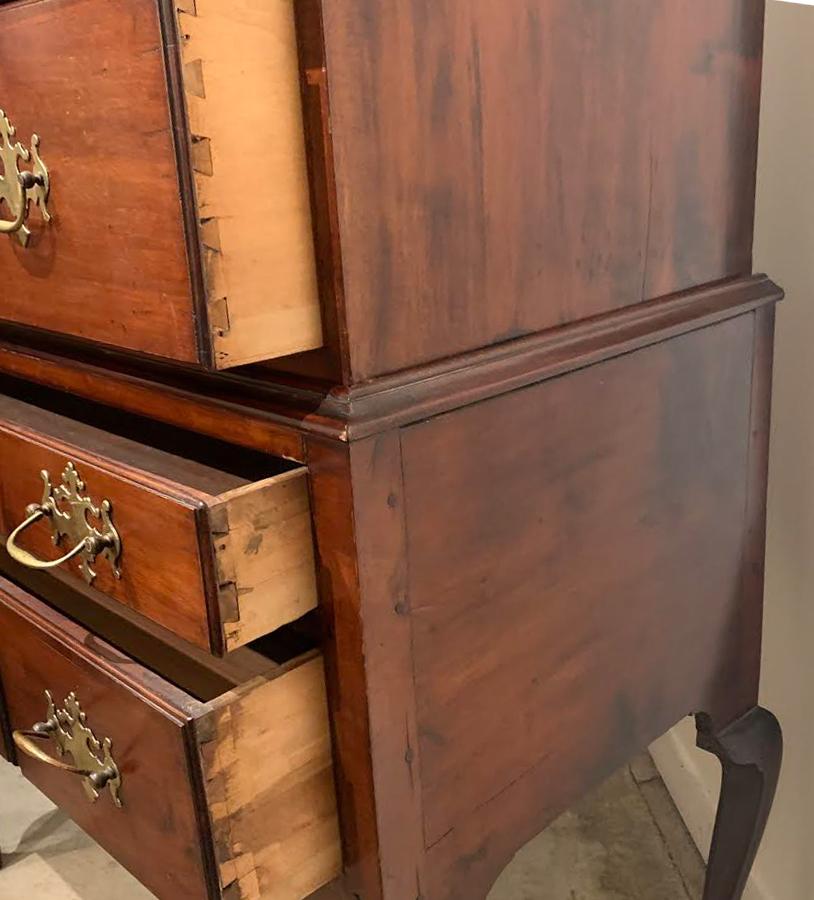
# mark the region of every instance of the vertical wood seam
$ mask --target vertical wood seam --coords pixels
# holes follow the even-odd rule
[[[408,511],[409,497],[406,487],[406,477],[404,459],[403,428],[398,428],[399,465],[401,488],[403,498],[402,521],[404,540],[405,590],[409,623],[410,643],[410,669],[412,692],[411,712],[414,718],[416,746],[412,748],[410,762],[411,778],[418,801],[423,851],[428,847],[425,820],[423,814],[423,795],[421,773],[421,759],[417,707],[417,689],[415,665],[414,635],[412,609],[409,599],[411,595],[410,588],[409,520]],[[423,865],[418,865],[416,871],[417,899],[423,898]]]

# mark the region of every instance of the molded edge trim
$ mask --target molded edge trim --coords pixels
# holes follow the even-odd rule
[[[303,462],[303,435],[317,435],[340,441],[355,441],[478,402],[688,333],[781,301],[784,292],[764,274],[712,284],[528,337],[511,341],[351,387],[317,387],[292,377],[269,375],[277,381],[260,379],[256,369],[232,374],[210,375],[118,354],[90,355],[70,341],[52,338],[43,349],[31,349],[32,335],[29,329],[3,328],[0,332],[0,373],[22,378],[193,431]]]
[[[408,424],[546,380],[752,311],[783,299],[783,290],[763,274],[746,278],[723,282],[616,311],[549,331],[385,378],[349,390],[346,395],[348,440],[357,440],[388,428]]]

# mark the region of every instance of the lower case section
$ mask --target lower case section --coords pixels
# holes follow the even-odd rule
[[[587,791],[686,715],[704,712],[705,729],[736,787],[745,778],[749,811],[733,809],[730,789],[724,792],[717,847],[706,900],[735,900],[751,863],[770,802],[775,771],[767,760],[762,782],[733,755],[734,721],[757,737],[743,739],[759,757],[763,714],[756,712],[760,660],[766,469],[773,312],[762,309],[403,429],[352,445],[355,513],[365,623],[373,764],[376,787],[381,884],[355,892],[393,900],[478,900],[518,849]],[[731,819],[752,818],[736,832]],[[388,691],[372,683],[375,669]]]

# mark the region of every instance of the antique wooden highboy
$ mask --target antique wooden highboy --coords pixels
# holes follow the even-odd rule
[[[697,715],[699,745],[721,757],[725,776],[704,900],[739,900],[771,806],[783,745],[775,717],[758,706],[767,456],[774,306],[782,291],[751,268],[764,0],[434,0],[0,0],[0,608],[0,749],[161,900],[471,900],[484,897],[515,851],[571,803],[684,716]]]

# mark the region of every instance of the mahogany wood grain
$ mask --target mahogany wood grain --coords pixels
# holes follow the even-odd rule
[[[0,264],[4,285],[0,306],[0,317],[141,352],[194,362],[199,358],[195,326],[196,315],[191,292],[157,5],[153,0],[42,0],[0,6],[0,90],[4,108],[25,144],[36,131],[41,137],[41,154],[52,175],[51,201],[54,222],[44,227],[33,214],[34,234],[27,250],[11,237],[0,240]]]
[[[207,384],[205,389],[196,382],[192,385],[167,377],[161,381],[148,367],[131,365],[120,368],[104,362],[91,363],[73,358],[67,348],[60,344],[59,355],[29,348],[21,344],[0,342],[0,369],[4,373],[129,412],[181,427],[202,434],[230,441],[235,445],[255,449],[300,462],[304,458],[303,438],[294,427],[305,413],[290,413],[287,422],[283,403],[275,409],[270,402],[262,406],[251,402],[251,396],[232,390],[225,384]],[[324,431],[334,434],[338,429],[326,426]],[[319,431],[318,422],[310,426]]]
[[[517,847],[582,793],[684,715],[707,709],[716,721],[729,722],[754,706],[757,697],[760,595],[744,588],[743,546],[750,526],[744,517],[749,492],[754,314],[749,315],[406,429],[403,440],[412,648],[430,898],[480,897]]]
[[[59,440],[60,422],[49,436],[51,418],[41,413],[41,422],[36,429],[18,422],[11,410],[11,401],[3,400],[4,419],[0,424],[0,448],[2,492],[0,503],[0,530],[5,537],[25,519],[28,505],[42,502],[43,492],[42,470],[49,473],[52,485],[58,485],[68,462],[73,462],[96,504],[107,498],[112,504],[113,522],[123,540],[122,579],[115,579],[111,566],[103,559],[97,560],[95,587],[201,647],[211,642],[199,533],[206,493],[198,491],[178,491],[172,481],[148,477],[140,486],[132,481],[133,471],[111,461],[112,446],[108,448],[106,465],[99,445],[91,445],[84,428],[74,427],[76,442]],[[31,526],[19,541],[23,548],[47,561],[65,553],[70,547],[53,548],[49,523],[44,521]],[[75,578],[80,578],[76,562],[65,565]]]
[[[503,0],[471,2],[408,0],[360,0],[354,3],[325,2],[323,13],[352,383],[750,271],[764,0],[712,0],[702,5],[660,0],[590,3],[567,0],[520,0],[508,15]]]
[[[371,731],[374,738],[374,785],[377,797],[387,797],[386,805],[398,810],[398,816],[388,815],[380,800],[378,810],[379,863],[384,897],[421,897],[425,895],[424,826],[422,812],[421,737],[413,700],[414,670],[410,606],[408,539],[406,516],[408,498],[403,481],[400,431],[395,430],[352,444],[350,450],[354,495],[354,524],[358,558],[361,615],[369,638],[365,643],[365,665],[376,677],[369,679],[367,700]]]

